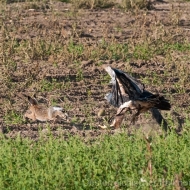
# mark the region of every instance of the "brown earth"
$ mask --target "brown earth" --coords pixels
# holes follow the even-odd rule
[[[158,92],[170,99],[173,109],[169,112],[162,112],[163,116],[167,119],[168,124],[177,130],[181,131],[185,120],[189,115],[188,109],[190,88],[189,83],[189,77],[186,78],[185,87],[185,91],[179,93],[176,89],[175,85],[180,79],[181,74],[175,76],[179,67],[175,65],[165,66],[165,57],[161,55],[146,60],[140,59],[126,61],[110,59],[109,57],[100,59],[92,58],[89,60],[88,54],[101,43],[103,43],[102,39],[118,42],[122,44],[132,42],[134,38],[138,41],[143,40],[143,35],[156,35],[157,33],[152,32],[152,25],[156,26],[157,23],[162,24],[165,30],[179,41],[182,39],[184,34],[187,41],[189,41],[190,33],[190,3],[170,3],[166,1],[160,1],[155,3],[153,9],[145,12],[126,12],[115,7],[111,7],[107,9],[84,9],[76,10],[69,4],[58,2],[43,4],[39,4],[34,8],[32,4],[24,3],[12,3],[7,5],[5,11],[6,17],[2,17],[4,30],[8,31],[6,37],[6,33],[1,31],[0,38],[2,43],[13,39],[18,43],[27,44],[29,39],[31,46],[20,48],[20,53],[14,53],[14,48],[10,48],[7,57],[1,54],[2,61],[5,57],[16,63],[16,68],[7,72],[7,67],[2,64],[1,67],[2,73],[0,94],[1,100],[0,120],[2,132],[8,137],[14,138],[19,134],[23,137],[28,137],[32,139],[38,139],[40,135],[48,135],[50,131],[53,135],[58,136],[63,134],[66,139],[68,135],[78,134],[84,137],[95,137],[101,134],[113,134],[123,130],[101,130],[98,125],[107,124],[108,119],[115,114],[116,110],[109,105],[104,99],[105,94],[109,92],[110,89],[108,85],[109,78],[103,68],[106,64],[129,72],[140,80],[146,77],[149,81],[153,80],[153,72],[158,74],[161,85],[154,84],[146,85],[146,88],[152,92]],[[40,102],[48,104],[48,101],[54,101],[60,106],[64,107],[70,118],[70,122],[45,123],[28,121],[11,122],[4,116],[9,114],[13,110],[22,116],[29,104],[23,94],[31,95],[36,94]],[[80,56],[71,50],[71,54],[66,54],[58,52],[50,55],[37,47],[37,40],[54,41],[56,45],[63,44],[59,48],[64,48],[70,44],[71,40],[75,43],[81,43],[90,52],[83,52]],[[127,114],[124,126],[125,130],[130,133],[141,126],[143,131],[148,131],[152,130],[160,133],[163,129],[147,114],[141,115],[136,125],[131,127],[129,124],[130,114]],[[55,88],[44,86],[56,80],[58,86]],[[106,112],[103,116],[98,116],[98,112],[102,109]],[[170,56],[176,60],[180,59],[181,54]],[[185,68],[188,73],[190,68],[188,63]],[[164,71],[167,67],[168,74],[164,76]],[[42,82],[45,80],[50,82],[47,84]],[[78,60],[80,64],[75,63],[74,60]],[[158,34],[155,39],[160,37],[158,32]]]

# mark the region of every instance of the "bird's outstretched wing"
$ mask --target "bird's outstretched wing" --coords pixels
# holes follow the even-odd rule
[[[112,68],[109,66],[108,65],[105,69],[111,77],[112,90],[113,91],[105,96],[107,97],[105,97],[110,104],[116,107],[118,107],[127,101],[139,98],[140,96],[144,91],[144,85],[137,81],[132,77],[126,73],[120,70]]]

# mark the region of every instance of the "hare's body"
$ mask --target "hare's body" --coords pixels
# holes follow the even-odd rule
[[[31,104],[29,108],[23,116],[33,120],[34,121],[38,120],[41,121],[51,121],[51,120],[55,121],[58,117],[66,120],[67,118],[67,114],[64,114],[62,111],[63,109],[59,107],[47,107],[43,105],[38,104],[38,102],[34,99],[28,96],[28,99],[30,103]]]

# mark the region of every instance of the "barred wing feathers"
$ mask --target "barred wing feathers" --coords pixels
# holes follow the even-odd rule
[[[105,97],[110,104],[116,107],[118,107],[127,101],[139,98],[140,96],[144,91],[144,85],[137,81],[132,77],[126,73],[120,70],[112,68],[109,66],[108,65],[105,69],[108,73],[110,75],[111,79],[110,83],[113,85],[112,88],[112,92],[106,95],[106,97]]]

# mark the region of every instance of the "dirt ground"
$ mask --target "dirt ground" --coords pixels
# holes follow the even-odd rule
[[[88,9],[74,10],[71,4],[57,2],[38,5],[39,7],[25,3],[13,3],[7,4],[5,12],[7,16],[3,18],[4,28],[8,31],[10,36],[6,36],[1,30],[0,39],[5,41],[11,40],[10,35],[17,43],[31,41],[34,43],[27,49],[24,48],[20,50],[20,54],[9,53],[10,59],[16,62],[16,69],[11,71],[8,82],[6,67],[1,65],[2,74],[0,94],[0,115],[1,131],[8,137],[15,138],[19,133],[21,137],[28,137],[32,139],[38,139],[40,134],[48,135],[50,131],[53,135],[58,136],[63,134],[66,139],[68,135],[78,134],[84,137],[95,137],[101,134],[113,134],[125,130],[130,133],[141,126],[143,131],[148,131],[152,130],[160,133],[164,130],[147,114],[141,115],[136,125],[134,126],[129,125],[130,114],[127,114],[124,124],[124,129],[120,130],[115,130],[111,129],[105,130],[99,128],[98,125],[107,124],[107,120],[114,115],[116,110],[108,104],[104,98],[105,94],[109,92],[110,88],[108,84],[109,78],[103,68],[104,65],[112,65],[112,66],[129,72],[139,79],[146,78],[153,80],[152,72],[156,72],[160,77],[161,85],[146,85],[146,88],[152,92],[157,92],[161,93],[171,101],[172,106],[172,110],[168,112],[162,112],[168,123],[181,132],[185,119],[190,116],[188,110],[190,89],[188,77],[185,86],[185,91],[179,93],[175,87],[175,83],[179,81],[181,75],[175,76],[178,68],[172,67],[167,67],[169,75],[164,76],[165,62],[165,56],[157,56],[147,61],[140,59],[127,61],[115,60],[107,58],[97,59],[88,59],[88,52],[82,53],[79,58],[71,49],[71,55],[66,55],[59,53],[44,56],[43,52],[40,54],[35,53],[41,51],[36,44],[36,39],[57,41],[57,44],[69,44],[72,37],[73,43],[81,43],[91,51],[97,44],[102,43],[102,39],[110,40],[114,39],[122,44],[126,43],[134,38],[137,40],[143,40],[141,27],[148,34],[152,24],[156,25],[157,22],[162,23],[167,34],[167,28],[177,40],[183,38],[183,32],[187,41],[190,40],[190,3],[169,3],[169,1],[157,1],[154,5],[153,9],[140,14],[122,11],[118,8],[112,7],[105,9]],[[63,107],[69,116],[69,121],[63,121],[55,123],[41,122],[33,122],[28,120],[15,123],[9,123],[8,116],[4,117],[13,110],[22,116],[28,107],[28,103],[22,94],[32,95],[36,94],[39,101],[46,104],[50,101],[55,100],[58,105]],[[52,84],[55,79],[58,85],[55,89],[42,82],[44,79]],[[98,114],[102,108],[105,113],[102,117]],[[79,60],[81,64],[71,63],[75,60]],[[175,55],[176,61],[181,55]],[[186,67],[186,73],[190,69]],[[181,15],[178,18],[177,12]],[[1,57],[3,61],[2,53]]]

